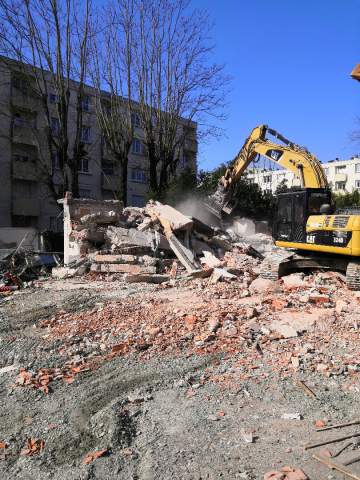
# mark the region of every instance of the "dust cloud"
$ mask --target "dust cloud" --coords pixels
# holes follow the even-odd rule
[[[206,224],[215,227],[219,227],[228,231],[231,230],[236,235],[241,238],[254,235],[256,232],[255,222],[249,218],[243,217],[235,217],[229,216],[222,219],[222,222],[208,210],[205,203],[205,199],[202,199],[197,196],[188,196],[187,198],[182,200],[174,206],[175,208],[185,215],[196,218]]]
[[[199,220],[208,225],[215,226],[219,226],[220,222],[207,208],[204,200],[196,196],[189,196],[175,205],[175,208],[185,215],[188,216],[193,217]]]

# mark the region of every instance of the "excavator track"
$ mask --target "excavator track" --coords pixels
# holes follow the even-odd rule
[[[276,253],[271,255],[271,257],[266,258],[263,262],[260,267],[260,277],[271,280],[278,280],[282,276],[287,274],[287,262],[292,255],[282,253],[276,254]]]
[[[351,290],[355,290],[359,291],[360,289],[360,262],[356,262],[352,261],[353,262],[349,262],[346,271],[346,283],[349,289]]]
[[[310,255],[303,255],[295,254],[284,257],[283,255],[274,253],[263,261],[260,268],[260,276],[266,279],[277,280],[283,276],[296,271],[317,270],[337,270],[346,273],[346,281],[347,287],[351,290],[360,291],[360,261],[349,261],[345,258]]]

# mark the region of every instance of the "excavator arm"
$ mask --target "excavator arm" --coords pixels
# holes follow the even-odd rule
[[[251,162],[259,155],[267,158],[284,168],[294,173],[294,175],[300,179],[301,186],[305,188],[328,188],[328,182],[322,167],[320,161],[306,149],[290,141],[274,130],[269,128],[265,125],[261,125],[254,128],[236,157],[219,182],[218,188],[214,195],[212,196],[208,205],[213,212],[218,215],[222,211],[229,214],[234,207],[232,198],[237,182]],[[282,143],[278,143],[267,138],[268,134],[275,138]]]

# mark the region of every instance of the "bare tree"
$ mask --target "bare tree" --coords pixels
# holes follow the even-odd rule
[[[62,196],[63,191],[70,190],[75,197],[79,195],[78,172],[80,160],[88,155],[82,138],[83,128],[83,114],[84,90],[89,59],[89,41],[91,33],[91,15],[92,7],[91,0],[0,0],[0,52],[19,62],[18,67],[23,74],[34,80],[33,93],[41,102],[41,122],[45,125],[46,135],[46,150],[39,144],[42,171],[44,180],[55,198]],[[55,155],[58,159],[59,165],[62,175],[62,191],[58,191],[54,182],[51,160]],[[72,96],[76,97],[73,103]]]
[[[198,124],[198,135],[203,138],[219,132],[212,122],[223,117],[228,79],[224,74],[224,66],[212,63],[213,46],[209,44],[210,27],[206,13],[196,10],[191,13],[189,0],[122,0],[128,5],[135,5],[134,11],[138,12],[134,17],[132,25],[135,41],[133,51],[134,84],[136,88],[136,99],[139,104],[142,127],[144,131],[150,170],[150,190],[160,197],[164,196],[171,175],[175,173],[184,142],[191,132],[195,133],[194,122]]]
[[[93,60],[91,72],[92,79],[97,91],[96,109],[99,126],[105,143],[115,160],[115,164],[119,167],[121,174],[121,183],[119,187],[121,191],[121,199],[126,206],[127,200],[128,157],[134,135],[134,104],[132,100],[132,57],[134,32],[132,22],[133,14],[132,3],[115,0],[104,11],[105,18],[102,24],[107,25],[98,36],[93,38]]]

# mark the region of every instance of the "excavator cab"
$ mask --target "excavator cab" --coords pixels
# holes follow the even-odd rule
[[[278,194],[277,199],[277,205],[273,227],[273,237],[275,241],[280,241],[302,243],[306,243],[306,225],[308,217],[312,215],[332,214],[333,210],[330,190],[321,188],[305,188],[303,189],[291,190],[287,192]]]

